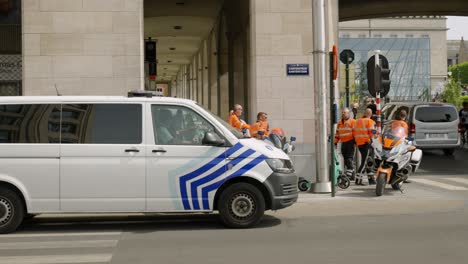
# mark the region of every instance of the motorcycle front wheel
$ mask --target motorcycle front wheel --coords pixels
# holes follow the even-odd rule
[[[387,183],[386,176],[388,176],[384,173],[380,173],[377,178],[376,191],[376,195],[378,196],[382,196],[384,192],[386,183]]]

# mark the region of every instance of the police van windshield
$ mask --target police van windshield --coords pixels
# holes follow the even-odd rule
[[[239,139],[243,139],[244,138],[242,134],[243,133],[241,133],[231,126],[224,120],[210,111],[210,110],[201,105],[197,104],[198,106],[202,108],[213,117],[218,121],[225,127],[235,136]]]

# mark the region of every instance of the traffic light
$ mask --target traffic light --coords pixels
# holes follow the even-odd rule
[[[156,54],[156,41],[154,41],[150,39],[151,40],[146,41],[145,44],[145,61],[148,62],[156,62],[157,59]]]
[[[389,93],[391,81],[390,80],[390,73],[389,64],[387,59],[384,55],[379,55],[379,59],[380,61],[379,66],[375,66],[375,56],[373,56],[368,60],[367,64],[367,68],[368,88],[370,94],[374,97],[376,97],[376,93],[379,92],[381,97],[385,97]]]

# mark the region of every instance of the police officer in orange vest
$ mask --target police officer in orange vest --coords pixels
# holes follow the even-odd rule
[[[257,115],[257,122],[250,126],[250,133],[253,138],[262,139],[263,139],[269,135],[269,126],[267,122],[268,117],[267,113],[263,112],[259,112]]]
[[[249,135],[250,134],[248,130],[250,129],[250,126],[244,122],[240,120],[240,116],[242,115],[243,111],[242,105],[236,104],[230,112],[229,116],[227,120],[228,124],[235,128],[240,132],[241,132],[245,135]]]
[[[408,125],[406,122],[407,113],[405,110],[401,110],[401,111],[398,115],[396,120],[392,122],[392,130],[393,132],[398,134],[399,137],[404,138],[408,137]]]
[[[357,172],[356,185],[364,185],[363,180],[365,172],[366,170],[368,178],[369,185],[375,185],[375,180],[371,168],[367,168],[367,161],[370,155],[373,155],[372,146],[371,144],[373,136],[372,132],[375,128],[375,122],[371,118],[373,114],[372,109],[367,108],[363,117],[357,120],[355,126],[353,130],[353,135],[361,155],[361,163],[359,167]]]
[[[355,119],[350,118],[350,111],[347,107],[342,110],[342,119],[338,122],[336,134],[334,142],[335,142],[335,146],[338,142],[342,142],[341,148],[341,152],[344,159],[346,170],[346,175],[351,179],[352,179],[354,171],[355,142],[353,135],[353,129],[355,125]]]

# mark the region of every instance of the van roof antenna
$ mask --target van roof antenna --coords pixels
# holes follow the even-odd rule
[[[59,92],[56,84],[54,84],[55,89],[57,94],[57,96],[61,96],[61,94]]]

